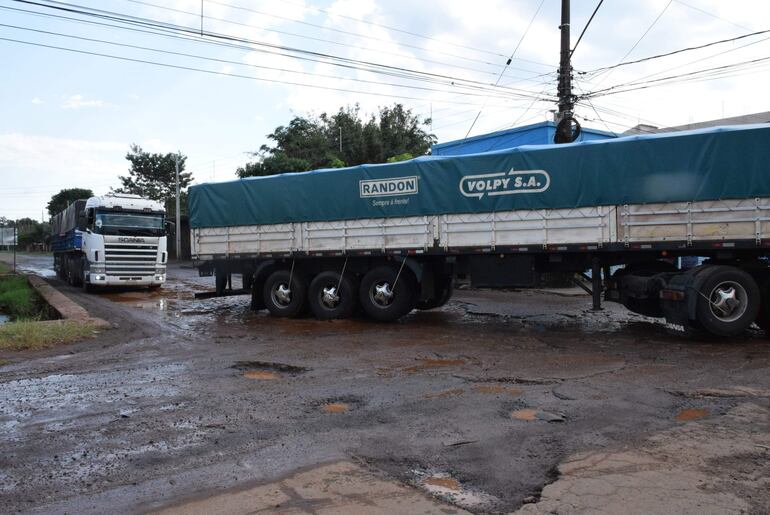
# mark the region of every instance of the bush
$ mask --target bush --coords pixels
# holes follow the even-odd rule
[[[17,276],[0,280],[0,310],[14,318],[27,318],[35,316],[38,311],[37,298],[35,292],[29,285],[25,277]]]

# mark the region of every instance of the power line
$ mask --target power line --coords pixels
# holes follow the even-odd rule
[[[326,30],[380,42],[393,43],[393,40],[381,38],[327,26],[317,24],[270,13],[251,8],[217,1],[218,0],[207,0],[211,3],[227,7],[233,9],[240,10],[287,21],[323,30]],[[402,42],[396,42],[402,46],[418,50],[427,51],[460,59],[478,62],[484,62],[484,64],[493,64],[475,59],[437,50],[425,49],[427,48]],[[139,0],[127,0],[135,2]]]
[[[191,71],[215,75],[233,77],[269,83],[274,83],[319,89],[366,95],[413,100],[425,100],[425,97],[418,97],[371,92],[313,84],[301,83],[256,77],[252,76],[205,69],[141,59],[76,49],[27,41],[19,40],[11,38],[0,37],[0,41],[6,41],[15,43],[52,49],[63,51],[107,58],[124,61],[157,66],[161,67]],[[470,102],[453,101],[453,103],[464,103],[468,105],[475,105]],[[446,102],[440,99],[435,99],[434,102]]]
[[[125,0],[125,1],[137,4],[173,12],[234,25],[250,28],[258,29],[279,34],[316,41],[347,48],[351,48],[351,44],[282,30],[244,23],[232,20],[205,15],[198,13],[160,5],[153,3],[140,0]],[[454,64],[395,52],[392,52],[377,48],[361,48],[365,51],[409,59],[416,59],[428,63],[471,71],[478,73],[484,74],[495,75],[491,71]],[[477,62],[490,66],[497,66],[496,64],[469,58],[457,57],[465,60]],[[519,70],[531,72],[531,70]]]
[[[386,72],[399,74],[403,78],[416,78],[430,77],[450,80],[457,84],[462,83],[482,86],[487,88],[491,85],[482,82],[468,79],[463,79],[444,74],[427,72],[338,56],[337,55],[251,40],[225,34],[203,31],[205,36],[218,40],[254,45],[261,48],[249,48],[249,50],[292,58],[317,62],[378,73]],[[111,21],[171,32],[175,34],[195,35],[197,41],[198,29],[161,22],[155,20],[127,15],[99,9],[87,8],[83,10],[81,6],[50,0],[45,4],[29,0],[14,0],[18,2],[102,19],[107,19]],[[514,95],[530,96],[532,92],[518,88],[505,88]]]
[[[754,29],[736,23],[725,18],[717,15],[698,7],[692,5],[683,1],[679,0],[674,0],[679,4],[686,7],[699,12],[706,15],[722,21],[742,29],[750,31]]]
[[[541,9],[545,0],[541,0],[534,14],[508,60],[502,70],[495,83],[495,87],[498,85],[507,67],[510,63],[524,40]],[[465,136],[467,138],[478,120],[484,108],[484,103],[474,119]]]
[[[704,79],[698,75],[713,75],[709,80],[722,77],[724,72],[728,70],[743,66],[753,66],[770,61],[770,56],[769,56],[746,61],[689,72],[646,81],[630,82],[591,92],[583,96],[585,99],[594,97],[627,92],[642,89],[646,89],[657,83],[664,82],[670,83],[684,81],[676,81],[676,79],[682,79],[688,77],[696,77],[688,80],[695,80]],[[615,91],[621,88],[627,88],[620,91]]]
[[[283,2],[302,7],[326,14],[332,17],[337,17],[359,22],[393,31],[428,40],[437,42],[443,44],[466,49],[499,57],[505,57],[505,55],[495,52],[451,42],[445,41],[435,38],[384,24],[366,20],[338,13],[334,13],[326,9],[301,3],[294,2],[287,0]],[[519,60],[530,62],[537,64],[542,64],[535,61],[529,61],[522,59]]]
[[[610,66],[602,67],[592,70],[578,73],[591,75],[599,72],[630,65],[670,56],[690,51],[697,50],[725,43],[732,42],[751,37],[763,34],[770,33],[770,30],[762,30],[731,38],[719,40],[696,46],[688,47],[665,53],[650,56],[632,61],[623,62]]]
[[[673,1],[674,0],[670,0],[663,9],[648,27],[640,37],[622,58],[618,64],[622,64],[625,60],[635,49],[639,44],[647,35],[657,23],[669,8]],[[604,80],[613,72],[611,68],[605,76],[599,81],[599,84]]]
[[[4,27],[44,34],[110,45],[190,58],[240,66],[245,66],[260,69],[264,69],[289,73],[365,83],[443,93],[452,93],[451,91],[406,84],[391,83],[371,80],[307,72],[240,62],[231,60],[209,57],[142,46],[74,35],[42,30],[0,23],[0,27]],[[510,98],[501,95],[497,92],[487,92],[487,94],[464,92],[465,96],[487,97],[491,95],[497,98]],[[466,86],[458,86],[463,88]]]
[[[574,46],[570,52],[570,56],[571,58],[577,48],[583,37],[583,36],[590,25],[595,16],[597,12],[601,6],[604,0],[600,0],[583,29],[577,41]]]

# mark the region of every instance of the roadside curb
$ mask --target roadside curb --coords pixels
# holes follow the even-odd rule
[[[35,275],[27,275],[27,279],[29,283],[45,300],[52,308],[58,312],[63,319],[77,321],[92,324],[101,329],[112,328],[111,324],[105,320],[91,316],[87,310],[66,296],[51,285],[42,277]]]

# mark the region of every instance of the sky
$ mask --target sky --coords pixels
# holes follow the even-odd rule
[[[341,106],[359,104],[363,114],[399,101],[422,118],[433,117],[428,129],[442,142],[552,119],[559,54],[560,0],[108,0],[33,0],[71,10],[67,11],[10,0],[0,0],[0,59],[4,69],[0,85],[0,217],[46,219],[45,204],[61,188],[86,187],[101,195],[119,185],[118,176],[127,174],[126,153],[133,142],[152,152],[183,152],[196,183],[234,179],[236,168],[251,160],[248,154],[267,142],[266,135],[295,116],[337,111]],[[574,53],[575,93],[592,95],[575,108],[582,125],[618,133],[640,123],[663,127],[770,110],[770,97],[764,93],[770,72],[770,32],[639,63],[635,60],[770,29],[770,2],[759,0],[605,0]],[[573,45],[599,0],[573,0],[571,28]],[[184,37],[156,34],[146,23],[188,31]],[[101,10],[101,17],[90,17],[71,12],[72,5]],[[127,16],[140,18],[144,25],[118,23]],[[596,69],[631,62],[610,70]]]

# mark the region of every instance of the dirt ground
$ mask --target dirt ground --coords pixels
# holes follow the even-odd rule
[[[311,319],[282,320],[249,311],[247,296],[195,301],[193,293],[212,288],[212,278],[199,278],[194,269],[174,267],[163,290],[85,294],[51,279],[54,285],[115,328],[87,341],[42,352],[0,355],[11,362],[0,369],[0,511],[43,513],[121,513],[163,510],[167,513],[255,512],[306,513],[476,513],[499,512],[548,513],[769,513],[770,505],[770,347],[759,329],[739,339],[699,341],[674,333],[660,322],[629,314],[614,304],[592,313],[588,296],[536,292],[458,291],[450,304],[436,311],[416,312],[391,325],[359,320],[322,322]],[[50,276],[51,257],[40,255],[19,257],[22,268]]]

